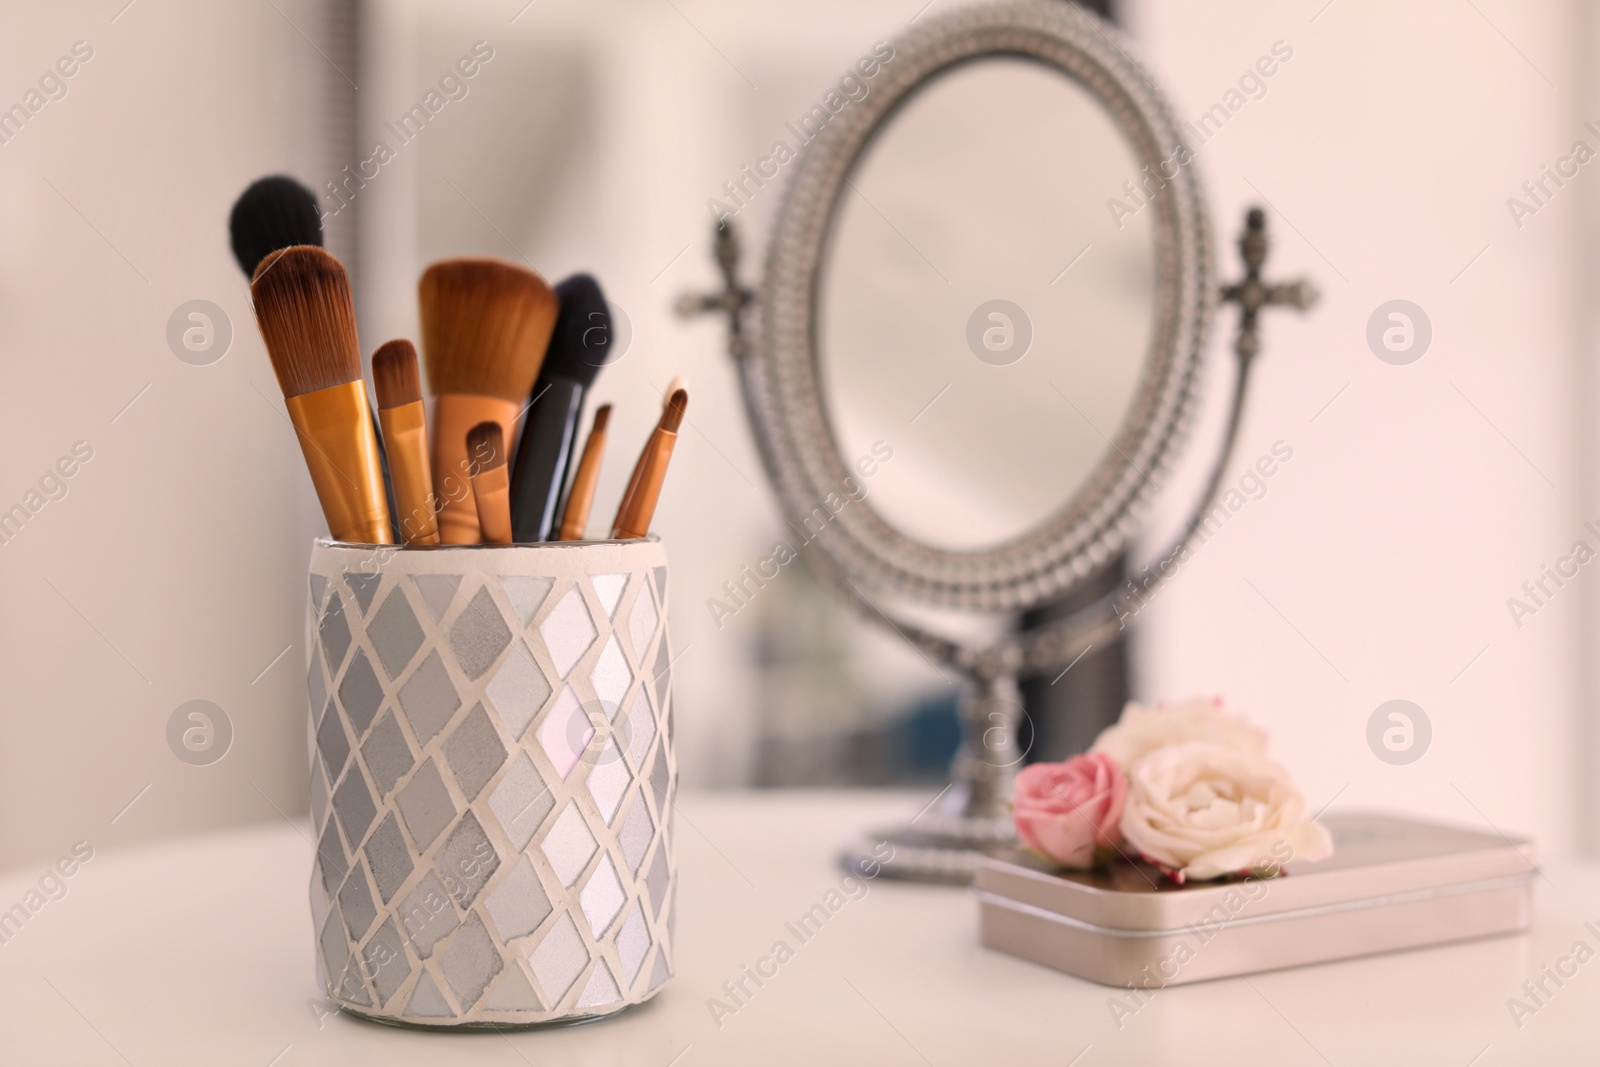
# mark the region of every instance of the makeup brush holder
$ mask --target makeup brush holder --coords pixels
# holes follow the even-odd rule
[[[310,892],[319,972],[328,996],[343,1009],[378,1021],[424,1027],[497,1027],[568,1023],[604,1016],[650,999],[673,973],[674,869],[671,809],[676,779],[672,737],[666,555],[659,541],[448,547],[384,547],[316,541],[310,566],[309,657],[311,811],[318,838]]]

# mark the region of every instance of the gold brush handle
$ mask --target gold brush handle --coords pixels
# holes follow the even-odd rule
[[[332,537],[338,541],[369,544],[393,544],[376,437],[373,431],[364,380],[358,380],[285,399]]]

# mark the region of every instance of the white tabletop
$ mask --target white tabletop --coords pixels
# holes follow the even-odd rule
[[[1517,1026],[1506,1001],[1583,941],[1600,953],[1600,891],[1600,867],[1552,866],[1536,887],[1537,921],[1530,934],[1161,990],[1119,1027],[1107,1003],[1116,992],[979,947],[975,904],[968,890],[874,882],[803,945],[785,927],[841,884],[832,857],[840,841],[867,825],[912,815],[921,801],[905,795],[772,793],[687,796],[679,805],[678,974],[653,1003],[591,1025],[533,1032],[441,1034],[401,1031],[329,1013],[314,983],[307,887],[311,851],[300,827],[276,825],[122,851],[102,851],[67,880],[68,895],[48,902],[0,948],[0,1061],[12,1065],[273,1065],[550,1064],[696,1067],[709,1064],[1076,1065],[1180,1063],[1189,1066],[1577,1064],[1600,1059],[1600,956],[1581,965]],[[721,989],[782,939],[796,952],[733,1014],[714,1020],[708,997],[730,1002]],[[8,908],[38,884],[41,868],[0,877],[0,909]]]

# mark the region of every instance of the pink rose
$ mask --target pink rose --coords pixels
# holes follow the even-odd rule
[[[1036,763],[1025,768],[1016,778],[1014,798],[1014,819],[1019,838],[1028,848],[1063,866],[1082,869],[1094,866],[1096,848],[1114,848],[1123,840],[1119,828],[1129,783],[1117,761],[1102,752],[1075,756],[1063,763]]]

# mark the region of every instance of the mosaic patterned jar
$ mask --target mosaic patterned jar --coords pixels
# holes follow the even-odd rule
[[[311,812],[319,838],[310,889],[320,978],[339,1007],[376,1020],[421,1026],[523,1026],[593,1019],[650,999],[671,975],[675,873],[670,812],[676,777],[671,728],[666,556],[654,541],[385,549],[317,541],[310,566],[309,659]]]

